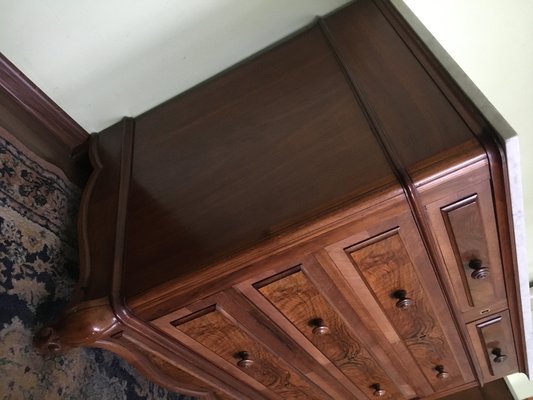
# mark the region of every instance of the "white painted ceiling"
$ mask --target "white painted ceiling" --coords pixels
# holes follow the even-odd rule
[[[348,2],[348,0],[58,0],[0,0],[0,51],[72,117],[89,132],[99,131],[126,116],[135,116],[210,77],[312,22],[315,17],[323,15]]]
[[[90,132],[99,131],[126,116],[135,116],[210,77],[310,23],[318,15],[323,15],[345,4],[346,0],[68,0],[0,0],[0,51],[6,56],[72,117]],[[526,215],[529,241],[529,254],[533,254],[533,48],[530,43],[533,35],[533,0],[515,0],[506,3],[499,0],[391,0],[401,8],[407,5],[519,135],[520,141]],[[530,261],[530,278],[533,278],[533,262]]]

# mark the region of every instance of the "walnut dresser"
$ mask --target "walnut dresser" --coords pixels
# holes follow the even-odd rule
[[[187,92],[134,119],[129,118],[91,137],[90,156],[94,169],[83,196],[79,218],[81,275],[71,307],[36,335],[36,344],[44,351],[56,353],[77,345],[99,347],[116,352],[158,384],[201,399],[433,399],[527,369],[510,217],[505,155],[496,133],[387,1],[360,0],[321,20],[296,35]]]

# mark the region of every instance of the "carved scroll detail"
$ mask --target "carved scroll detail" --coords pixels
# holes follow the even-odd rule
[[[119,324],[106,297],[95,300],[80,303],[75,306],[68,309],[56,320],[41,329],[36,335],[34,340],[34,344],[40,353],[44,355],[54,355],[62,353],[72,347],[81,346],[89,346],[96,341],[108,333]]]

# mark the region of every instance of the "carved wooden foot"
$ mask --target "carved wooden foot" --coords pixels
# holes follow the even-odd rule
[[[34,344],[39,352],[44,355],[53,356],[62,353],[72,347],[89,346],[96,341],[111,334],[114,329],[120,324],[114,314],[107,298],[102,298],[96,300],[86,301],[68,309],[56,320],[41,329],[34,337]]]

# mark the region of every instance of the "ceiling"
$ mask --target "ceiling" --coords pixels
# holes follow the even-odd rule
[[[73,118],[89,132],[97,132],[126,116],[135,116],[216,74],[312,22],[314,18],[328,13],[348,2],[344,0],[103,0],[82,1],[62,0],[0,0],[0,51],[8,58]],[[530,254],[533,254],[533,111],[533,48],[530,44],[533,32],[533,0],[514,0],[510,3],[497,0],[391,0],[404,13],[412,11],[423,24],[520,136],[524,197]],[[533,279],[533,257],[529,258],[530,279]]]
[[[124,116],[135,116],[199,83],[312,22],[317,16],[321,16],[345,4],[348,0],[181,0],[99,0],[83,1],[61,0],[40,1],[36,0],[0,0],[0,51],[74,119],[89,132],[97,132],[120,120]]]

